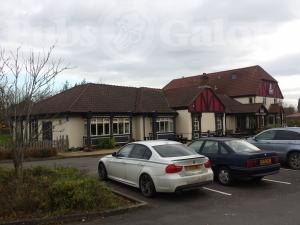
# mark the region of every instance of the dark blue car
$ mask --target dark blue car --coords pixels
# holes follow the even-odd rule
[[[200,154],[207,156],[211,160],[212,166],[215,176],[222,185],[230,185],[234,179],[251,179],[259,181],[265,176],[278,173],[280,169],[279,156],[274,152],[266,152],[259,149],[246,141],[238,139],[228,138],[202,138],[189,144],[189,147],[193,149]]]

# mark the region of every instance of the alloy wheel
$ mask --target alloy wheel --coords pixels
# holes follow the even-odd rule
[[[292,169],[300,169],[300,153],[296,153],[298,152],[294,153],[291,153],[289,157],[289,164]]]
[[[150,176],[145,174],[143,175],[142,176],[140,180],[140,188],[143,195],[147,197],[152,197],[155,193],[155,188],[152,180]]]
[[[230,184],[231,180],[230,173],[228,169],[223,168],[219,170],[218,175],[218,179],[220,183],[226,185]]]

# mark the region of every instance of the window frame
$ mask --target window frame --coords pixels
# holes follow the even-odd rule
[[[160,118],[156,118],[155,125],[157,134],[158,133],[169,133],[174,132],[174,122],[172,117],[158,117]],[[163,129],[160,128],[164,127],[163,128]]]

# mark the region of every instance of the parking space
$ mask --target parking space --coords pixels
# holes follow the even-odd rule
[[[132,195],[150,203],[150,208],[137,213],[133,213],[104,219],[98,221],[90,222],[89,225],[100,224],[137,224],[141,225],[146,224],[195,224],[199,225],[214,224],[228,224],[233,225],[244,224],[242,225],[252,224],[271,225],[296,224],[300,219],[299,213],[300,209],[299,203],[300,199],[300,171],[284,169],[278,174],[267,177],[259,182],[243,181],[237,182],[232,186],[223,186],[217,183],[203,187],[198,190],[188,192],[181,194],[158,194],[157,198],[149,199],[142,197],[138,190],[124,185],[113,182],[109,182],[114,188]]]
[[[286,168],[282,168],[279,174],[266,177],[260,182],[237,182],[232,186],[223,186],[217,183],[211,184],[197,190],[186,192],[182,194],[158,194],[155,198],[149,199],[142,196],[138,190],[116,182],[108,181],[108,185],[115,189],[150,203],[148,208],[126,214],[104,218],[94,221],[84,223],[88,225],[104,224],[117,225],[140,225],[167,224],[218,225],[254,225],[297,225],[300,220],[300,171],[292,170]],[[34,165],[61,166],[73,166],[85,171],[90,175],[97,176],[96,172],[98,157],[87,157],[83,158],[77,158],[24,163],[26,167]],[[12,166],[8,164],[0,164],[0,166]]]

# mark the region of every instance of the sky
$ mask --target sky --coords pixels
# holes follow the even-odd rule
[[[287,104],[297,104],[300,92],[300,1],[296,0],[197,0],[167,0],[161,1],[155,0],[143,1],[121,0],[117,1],[87,0],[83,1],[69,0],[60,1],[56,0],[31,0],[21,1],[1,1],[0,14],[0,47],[6,50],[13,50],[19,47],[26,51],[42,51],[55,43],[55,56],[63,59],[66,64],[73,68],[64,72],[57,77],[56,86],[60,88],[66,80],[72,84],[82,81],[131,86],[141,86],[161,88],[171,80],[176,78],[255,65],[260,65],[278,81]]]

